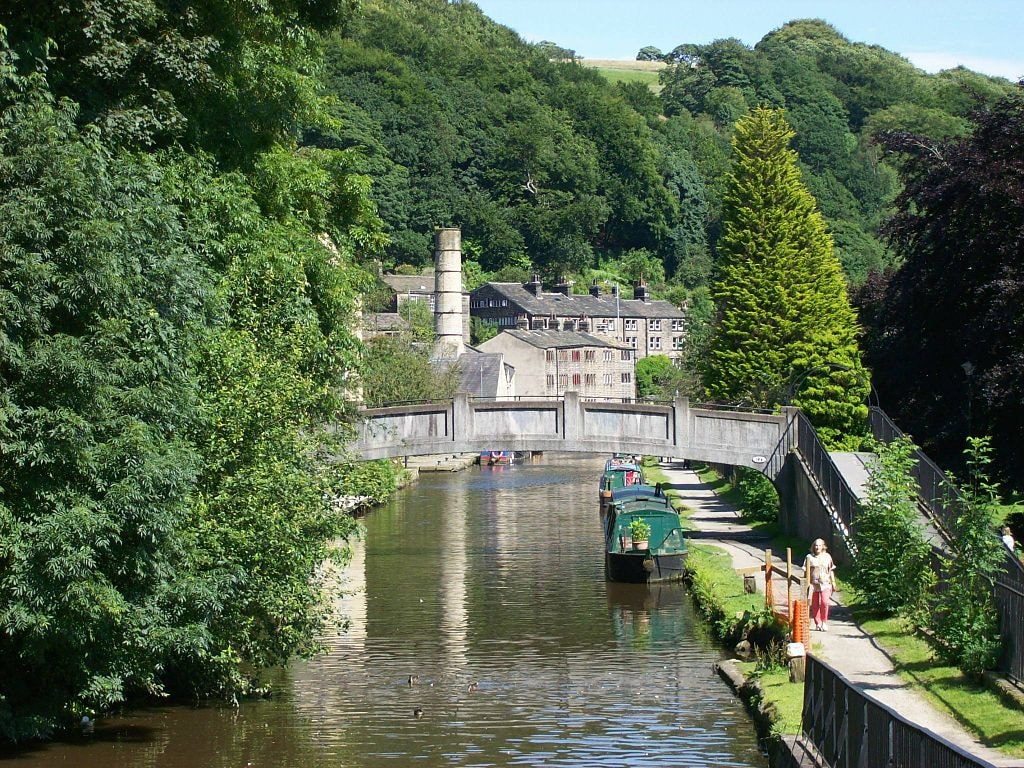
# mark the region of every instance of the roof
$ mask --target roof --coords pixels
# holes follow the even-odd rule
[[[499,353],[487,353],[479,352],[461,355],[458,359],[459,371],[459,382],[458,391],[465,392],[477,397],[496,398],[498,384],[504,374],[503,369],[503,356]]]
[[[396,294],[417,293],[434,293],[435,287],[435,278],[432,272],[424,275],[406,275],[386,274],[381,276],[381,280],[387,284]]]
[[[508,329],[501,332],[540,349],[558,349],[588,347],[595,347],[619,349],[633,349],[632,345],[608,338],[582,332],[558,330],[532,330]]]
[[[409,328],[409,324],[403,317],[396,313],[364,313],[363,318],[363,327],[368,330],[382,331],[397,330],[403,330]]]
[[[489,288],[533,315],[568,315],[598,317],[661,318],[684,318],[687,313],[665,300],[645,300],[618,298],[610,295],[593,296],[589,294],[577,294],[543,293],[536,297],[520,283],[488,283],[472,292],[474,294],[484,288]]]

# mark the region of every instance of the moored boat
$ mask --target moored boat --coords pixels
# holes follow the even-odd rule
[[[609,581],[624,582],[652,582],[676,580],[683,578],[687,551],[679,516],[671,502],[659,486],[633,485],[613,491],[604,520],[606,550],[605,555],[606,577]],[[647,539],[642,541],[637,537],[645,534]]]
[[[522,451],[516,451],[497,450],[493,451],[481,451],[479,461],[480,465],[507,465],[524,461],[528,455],[528,452]]]
[[[641,467],[630,459],[611,458],[606,461],[600,482],[599,500],[601,515],[605,514],[613,494],[616,490],[626,487],[630,487],[643,484],[644,480]]]

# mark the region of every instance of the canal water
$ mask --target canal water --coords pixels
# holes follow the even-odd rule
[[[349,625],[326,636],[327,655],[293,665],[276,677],[274,698],[230,707],[165,707],[101,721],[93,736],[19,752],[14,763],[29,766],[216,768],[350,768],[484,766],[765,766],[748,715],[711,668],[722,655],[682,585],[617,585],[604,582],[597,490],[603,457],[547,455],[527,464],[422,475],[420,481],[365,519],[366,536],[340,580],[344,592],[337,602]]]

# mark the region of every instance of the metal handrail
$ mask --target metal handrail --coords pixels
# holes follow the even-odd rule
[[[826,662],[810,654],[805,659],[805,678],[801,741],[810,742],[827,765],[837,768],[897,765],[903,768],[993,768],[993,764],[970,753],[942,737],[905,719],[892,709],[857,688]]]

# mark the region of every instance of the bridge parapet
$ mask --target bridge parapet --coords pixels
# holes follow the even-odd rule
[[[577,392],[569,391],[562,398],[538,400],[476,400],[463,393],[451,400],[432,404],[402,405],[362,410],[356,438],[348,449],[365,459],[456,452],[475,452],[493,449],[609,453],[619,452],[691,459],[764,469],[766,459],[775,451],[787,428],[786,414],[693,408],[687,398],[677,398],[673,403],[653,403],[582,400]]]

